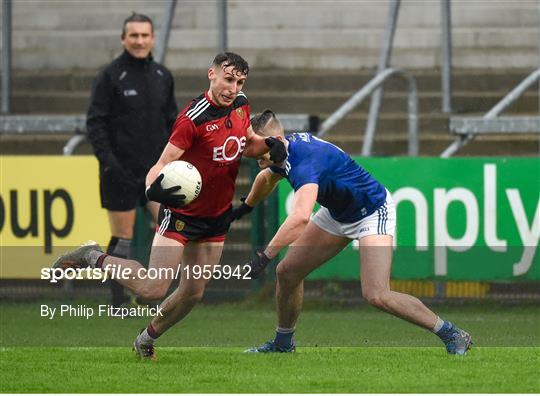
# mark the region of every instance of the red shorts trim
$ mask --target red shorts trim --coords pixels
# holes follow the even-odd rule
[[[165,231],[165,232],[161,234],[167,238],[175,240],[182,244],[184,247],[189,242],[197,243],[212,242],[224,242],[226,238],[226,234],[204,238],[196,240],[190,240],[186,237],[176,232],[169,231]],[[158,227],[156,227],[156,232],[158,232]]]

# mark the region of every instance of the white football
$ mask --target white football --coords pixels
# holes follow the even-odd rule
[[[179,161],[173,161],[164,166],[160,173],[165,175],[164,176],[161,182],[162,189],[166,189],[175,186],[181,186],[181,189],[174,194],[184,194],[186,197],[186,205],[197,198],[200,193],[202,186],[202,180],[199,172],[194,165],[185,161],[177,160]]]

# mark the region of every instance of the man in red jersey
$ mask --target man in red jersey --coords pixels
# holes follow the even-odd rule
[[[169,141],[156,164],[149,171],[146,179],[148,200],[162,203],[159,215],[156,234],[153,242],[148,271],[136,261],[116,258],[103,253],[96,244],[86,245],[59,258],[52,266],[57,268],[80,267],[98,267],[119,274],[127,270],[130,276],[120,276],[115,280],[145,299],[156,299],[164,297],[172,281],[172,276],[149,277],[151,270],[168,270],[167,274],[176,273],[181,262],[181,277],[179,287],[161,303],[159,312],[139,335],[134,343],[134,349],[141,358],[155,359],[153,342],[169,328],[186,316],[201,298],[213,272],[219,265],[225,238],[232,217],[231,206],[241,156],[258,157],[269,151],[274,162],[281,163],[286,157],[286,149],[283,143],[277,139],[260,137],[253,132],[250,123],[250,110],[246,96],[241,90],[245,83],[249,70],[248,63],[239,55],[227,52],[216,55],[208,74],[210,85],[208,91],[196,98],[181,112],[176,121]],[[174,194],[181,186],[164,190],[161,186],[163,176],[159,173],[167,163],[180,159],[191,162],[202,175],[202,189],[196,201],[184,206],[185,196]]]

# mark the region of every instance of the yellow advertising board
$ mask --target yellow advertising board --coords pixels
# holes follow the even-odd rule
[[[48,267],[58,255],[90,239],[106,246],[110,237],[109,227],[106,212],[100,205],[99,192],[98,163],[94,156],[1,156],[0,164],[0,279],[36,279],[40,277],[41,268]]]

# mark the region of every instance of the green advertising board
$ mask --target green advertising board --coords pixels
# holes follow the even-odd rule
[[[540,280],[540,259],[537,249],[540,233],[540,161],[536,158],[469,158],[451,159],[429,158],[359,158],[354,159],[386,186],[391,193],[397,208],[396,244],[392,274],[393,279],[426,279],[449,280],[492,281],[523,279],[528,280]],[[310,279],[357,279],[359,275],[359,258],[357,242],[353,242],[336,257],[310,275]],[[279,184],[280,222],[285,220],[293,192],[286,180]]]

